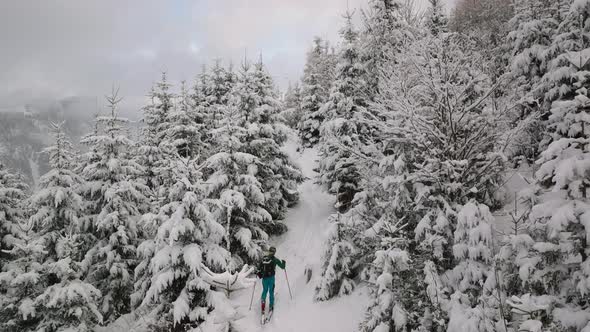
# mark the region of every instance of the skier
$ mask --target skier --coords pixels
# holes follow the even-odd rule
[[[266,302],[266,296],[269,292],[269,311],[268,320],[272,314],[274,307],[274,299],[275,277],[275,267],[278,266],[284,270],[286,266],[286,260],[281,260],[275,257],[276,249],[275,247],[270,247],[260,263],[258,265],[257,272],[257,276],[262,279],[263,289],[261,299],[261,308],[264,321],[265,306]]]

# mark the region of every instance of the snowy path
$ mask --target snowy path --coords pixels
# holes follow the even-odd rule
[[[314,286],[320,273],[320,261],[323,249],[323,241],[328,224],[328,217],[333,211],[333,197],[323,192],[317,185],[313,184],[313,168],[316,157],[314,151],[307,151],[302,154],[295,152],[293,146],[289,146],[288,150],[293,159],[299,163],[305,175],[309,179],[300,186],[300,202],[288,214],[285,221],[289,228],[288,232],[280,237],[274,238],[272,242],[277,248],[277,257],[287,260],[287,269],[294,300],[290,300],[284,272],[277,267],[275,312],[272,321],[264,326],[260,326],[260,302],[261,282],[257,283],[252,311],[247,312],[251,295],[251,289],[243,290],[231,296],[235,305],[245,309],[247,316],[233,324],[235,330],[242,332],[266,331],[271,332],[340,332],[355,331],[363,314],[364,294],[363,288],[350,296],[326,302],[313,303]],[[307,265],[313,270],[312,279],[307,284],[304,272]]]

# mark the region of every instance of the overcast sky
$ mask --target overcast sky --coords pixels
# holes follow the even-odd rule
[[[315,35],[338,42],[337,33],[348,3],[351,8],[365,5],[366,0],[128,0],[102,0],[98,1],[74,0],[0,0],[0,38],[2,42],[0,56],[0,110],[18,107],[32,99],[45,98],[56,99],[71,96],[102,96],[110,90],[112,84],[118,85],[129,104],[138,103],[164,69],[173,81],[190,80],[201,70],[201,64],[208,63],[217,58],[239,62],[245,51],[252,60],[261,53],[266,64],[279,85],[285,86],[289,80],[297,80],[302,70],[306,51]]]

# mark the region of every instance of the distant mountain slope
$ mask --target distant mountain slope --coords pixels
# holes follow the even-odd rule
[[[50,123],[65,121],[65,130],[75,144],[83,134],[89,131],[93,113],[97,110],[95,98],[75,97],[56,101],[37,101],[22,107],[0,113],[0,160],[10,168],[19,172],[26,177],[29,183],[34,186],[38,177],[48,171],[47,158],[40,152],[51,143]]]

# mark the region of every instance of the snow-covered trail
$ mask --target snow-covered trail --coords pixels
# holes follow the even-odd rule
[[[361,318],[366,300],[362,298],[366,296],[362,288],[349,296],[326,302],[313,302],[314,288],[321,271],[320,264],[325,234],[329,223],[328,218],[333,211],[334,198],[323,192],[313,181],[314,174],[313,169],[317,156],[314,150],[307,150],[302,154],[295,152],[295,145],[291,144],[286,149],[292,157],[300,166],[308,179],[300,187],[300,202],[288,214],[285,221],[289,228],[287,233],[270,241],[277,247],[277,257],[287,261],[287,270],[293,296],[291,301],[284,271],[277,267],[275,310],[272,321],[264,326],[260,325],[260,305],[261,283],[257,282],[252,310],[248,312],[252,289],[240,291],[232,295],[232,302],[247,312],[245,317],[232,324],[235,330],[242,332],[267,331],[280,332],[340,332],[355,331]],[[306,267],[313,269],[312,278],[308,284],[305,274]]]

